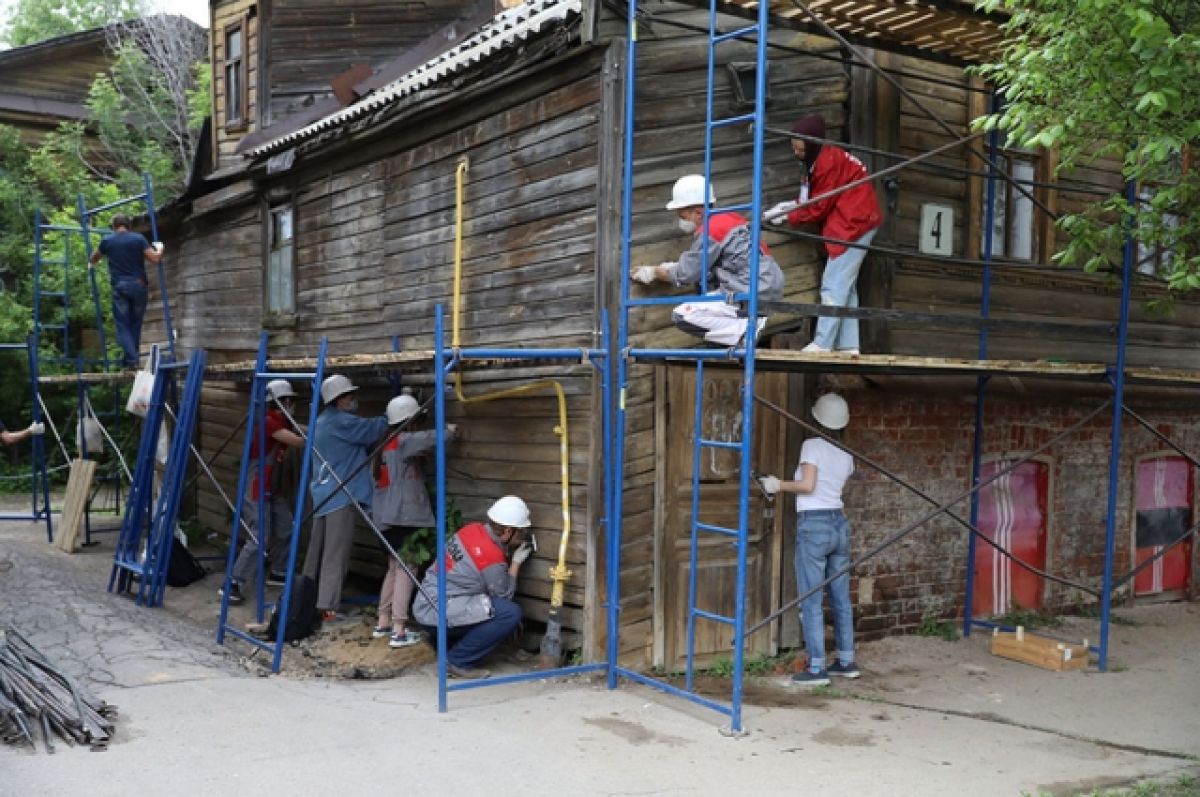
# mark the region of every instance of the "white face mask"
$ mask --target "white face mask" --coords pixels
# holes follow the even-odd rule
[[[695,222],[688,219],[681,219],[678,220],[678,227],[682,232],[690,234],[695,232],[697,226]]]

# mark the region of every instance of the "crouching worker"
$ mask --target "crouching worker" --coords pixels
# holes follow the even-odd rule
[[[421,529],[435,527],[436,521],[426,486],[422,458],[436,447],[437,436],[434,430],[406,431],[397,434],[383,446],[376,467],[376,481],[372,510],[372,518],[393,550],[399,553],[407,539]],[[409,610],[415,588],[411,575],[416,569],[415,564],[405,561],[407,572],[397,559],[389,554],[387,571],[380,594],[377,624],[372,633],[372,637],[390,636],[389,645],[394,648],[406,647],[421,641],[421,634],[409,625]],[[415,416],[422,412],[416,399],[409,394],[392,398],[386,409],[389,429],[393,431],[406,422],[415,422]],[[448,425],[445,433],[448,440],[456,435],[456,426]]]
[[[705,204],[714,205],[717,199],[702,175],[687,175],[676,181],[667,209],[676,211],[680,230],[694,236],[691,247],[681,254],[678,261],[635,268],[631,278],[643,284],[666,282],[678,286],[700,284],[707,273],[708,296],[729,296],[735,293],[746,293],[749,288],[751,259],[751,230],[747,219],[731,211],[709,215],[707,226],[702,228]],[[736,303],[718,302],[683,303],[674,309],[672,319],[677,327],[710,343],[722,346],[738,346],[742,341],[748,327],[744,312]],[[760,301],[777,301],[782,298],[784,281],[782,271],[765,244],[760,242],[758,269],[758,291]],[[765,316],[760,316],[756,324],[755,338],[765,324]]]
[[[517,496],[506,496],[497,500],[487,512],[488,522],[465,525],[447,543],[445,560],[442,567],[429,567],[421,590],[414,603],[414,617],[432,634],[436,634],[438,618],[436,602],[439,569],[446,570],[447,629],[447,668],[450,675],[459,678],[487,678],[491,673],[473,666],[516,630],[522,619],[522,609],[513,600],[520,568],[532,552],[532,547],[523,541],[508,560],[507,549],[517,540],[518,530],[531,526],[527,505]]]

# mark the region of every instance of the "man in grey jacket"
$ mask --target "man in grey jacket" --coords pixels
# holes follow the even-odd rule
[[[436,634],[438,621],[437,606],[427,598],[437,596],[439,571],[446,571],[447,670],[454,678],[487,678],[491,673],[473,666],[516,630],[522,619],[522,609],[513,599],[520,567],[533,551],[529,543],[523,542],[508,560],[507,549],[517,538],[517,530],[531,526],[528,507],[518,496],[506,496],[497,500],[487,511],[488,522],[467,524],[447,541],[445,562],[429,568],[422,589],[414,600],[413,614],[429,633]]]
[[[710,343],[723,346],[736,346],[742,343],[748,325],[741,308],[729,302],[728,296],[749,291],[752,256],[752,237],[748,220],[733,212],[710,213],[704,227],[705,205],[716,205],[715,195],[703,176],[694,174],[681,177],[674,185],[672,199],[665,207],[676,212],[680,230],[693,236],[692,246],[681,254],[678,261],[639,267],[632,272],[632,279],[646,285],[656,282],[666,282],[676,286],[706,284],[707,296],[726,297],[726,301],[690,302],[677,305],[671,317],[677,327]],[[779,301],[783,296],[784,276],[765,243],[759,243],[757,292],[761,301]],[[756,323],[755,337],[765,324],[766,317],[761,315]]]

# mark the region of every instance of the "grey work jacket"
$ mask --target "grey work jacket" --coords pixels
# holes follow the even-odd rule
[[[400,526],[419,528],[435,526],[436,521],[427,489],[421,458],[436,447],[436,430],[401,433],[387,443],[380,455],[381,465],[376,480],[371,512],[374,522],[382,528]],[[453,434],[447,429],[446,440],[453,439]]]
[[[436,600],[439,570],[448,570],[446,581],[447,605],[447,627],[456,627],[476,624],[490,618],[493,613],[491,598],[495,597],[511,599],[516,589],[516,579],[509,574],[505,547],[486,523],[472,523],[462,528],[447,542],[445,563],[428,568],[423,584],[414,601],[413,616],[420,623],[427,626],[437,625],[437,607],[430,599]]]
[[[731,229],[721,241],[704,234],[696,235],[692,245],[670,269],[673,284],[680,286],[700,284],[702,273],[708,272],[708,290],[719,289],[730,292],[746,292],[749,288],[751,237],[749,224],[742,224]],[[783,298],[784,276],[778,264],[771,255],[764,252],[759,257],[758,291],[760,299],[766,301],[777,301]],[[707,239],[707,264],[704,258],[704,248]],[[713,217],[709,226],[715,226]]]

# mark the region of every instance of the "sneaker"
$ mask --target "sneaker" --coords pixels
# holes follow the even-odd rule
[[[389,637],[393,635],[393,630],[391,626],[376,625],[372,628],[371,635],[372,638],[376,638]]]
[[[812,354],[829,354],[830,350],[814,343],[810,343],[801,349],[801,353]]]
[[[321,610],[320,613],[322,623],[327,624],[341,622],[347,619],[345,615],[333,610]]]
[[[834,354],[855,357],[860,356],[860,350],[857,348],[849,348],[845,349],[840,349],[834,350]]]
[[[287,574],[285,573],[269,572],[264,583],[269,586],[285,586],[287,579]]]
[[[807,688],[812,687],[828,686],[830,683],[828,673],[825,669],[815,672],[807,669],[792,676],[791,680],[794,685]]]
[[[861,673],[855,662],[843,663],[840,661],[836,661],[828,666],[827,671],[830,676],[838,676],[850,679],[856,679],[860,677]]]
[[[461,679],[485,679],[490,677],[490,671],[485,669],[469,667],[461,667],[447,662],[447,672],[450,677]]]
[[[422,641],[422,635],[415,631],[408,629],[403,630],[403,631],[391,634],[389,641],[389,647],[394,648],[401,648],[410,646],[418,643]],[[485,676],[476,676],[479,677],[487,677]]]
[[[237,605],[244,602],[244,598],[240,589],[240,585],[236,582],[231,582],[229,592],[229,596],[228,600],[230,605]],[[221,598],[225,598],[225,592],[223,587],[218,589],[218,594]]]

